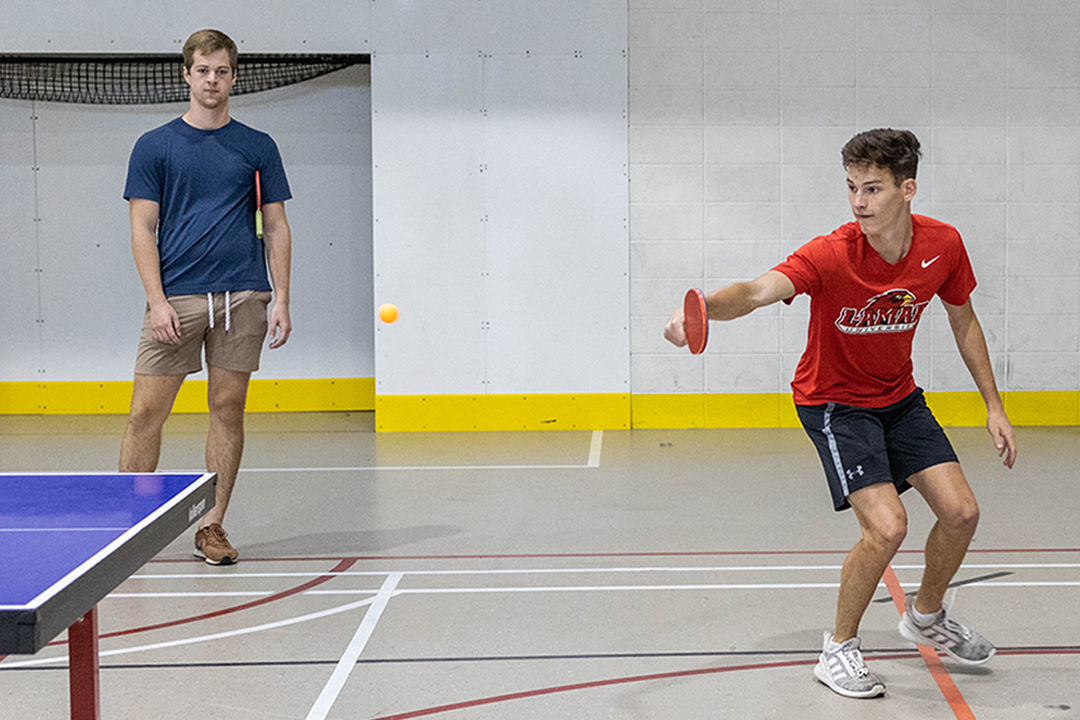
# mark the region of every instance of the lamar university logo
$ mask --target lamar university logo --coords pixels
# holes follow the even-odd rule
[[[916,303],[914,294],[904,289],[893,289],[870,298],[861,309],[844,307],[834,324],[843,332],[850,334],[888,333],[904,332],[915,328],[929,301]]]

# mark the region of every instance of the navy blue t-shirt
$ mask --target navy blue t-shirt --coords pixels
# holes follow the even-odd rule
[[[255,235],[255,171],[259,170],[263,205],[291,199],[291,195],[277,146],[270,136],[234,120],[216,130],[201,130],[188,125],[181,117],[140,136],[130,157],[124,197],[152,200],[160,204],[158,238],[162,282],[166,296],[243,290],[270,291],[263,241]]]

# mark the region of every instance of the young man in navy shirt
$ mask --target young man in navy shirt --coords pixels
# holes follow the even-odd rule
[[[276,144],[269,136],[231,119],[228,99],[237,75],[237,49],[232,39],[217,30],[195,32],[183,46],[184,77],[190,88],[190,103],[186,114],[141,136],[132,151],[124,196],[129,202],[132,251],[148,301],[137,355],[131,411],[122,441],[119,468],[123,472],[151,472],[157,468],[163,426],[186,375],[201,370],[201,353],[205,349],[208,372],[209,430],[206,445],[206,469],[217,474],[216,506],[204,516],[195,538],[195,555],[214,565],[235,563],[239,558],[222,526],[242,456],[246,394],[251,373],[258,369],[262,344],[269,331],[271,349],[283,346],[290,336],[289,291],[291,256],[291,233],[283,204],[291,195]],[[256,171],[260,179],[264,234],[257,237],[255,225]]]

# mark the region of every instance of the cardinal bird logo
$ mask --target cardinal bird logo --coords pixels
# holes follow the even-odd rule
[[[914,294],[905,289],[893,289],[871,297],[862,308],[844,307],[835,323],[841,331],[850,334],[895,333],[913,330],[916,326],[929,301],[917,302]]]

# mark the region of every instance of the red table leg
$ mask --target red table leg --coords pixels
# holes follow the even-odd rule
[[[87,614],[68,629],[69,651],[69,677],[71,716],[71,720],[100,720],[100,700],[97,610],[95,605]]]

